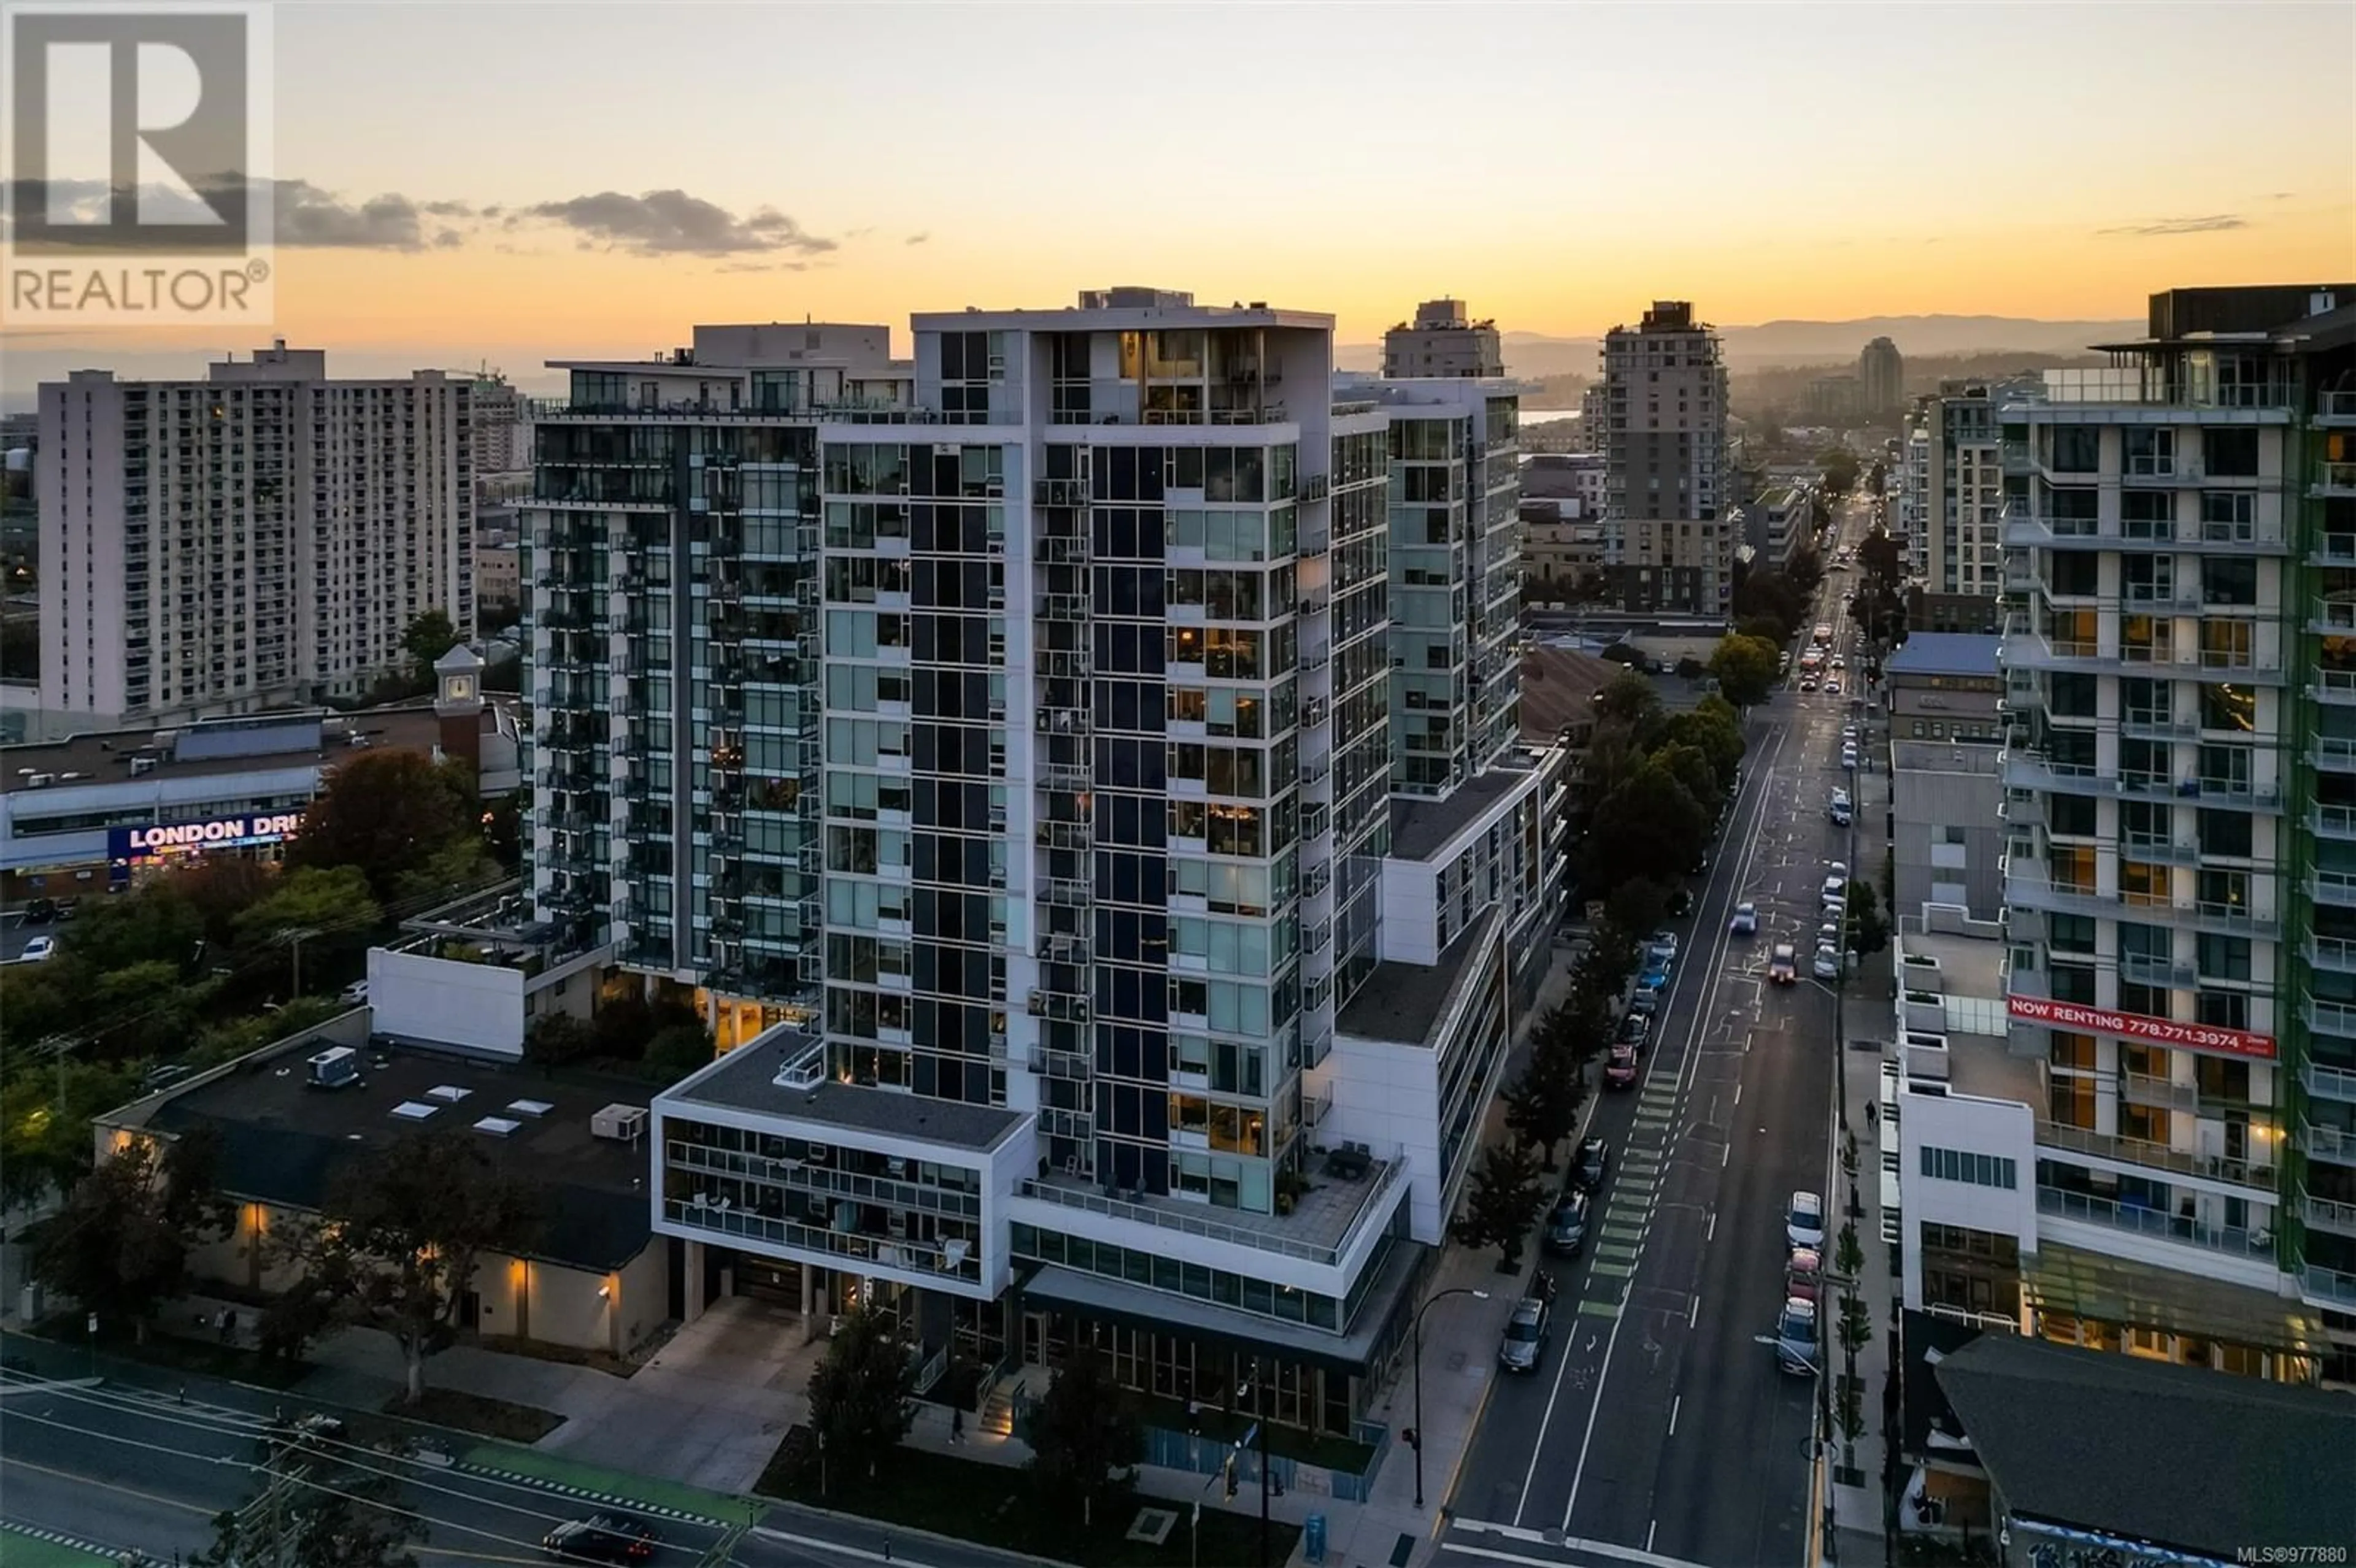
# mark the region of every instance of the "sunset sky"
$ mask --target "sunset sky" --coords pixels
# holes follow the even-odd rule
[[[691,5],[280,4],[276,22],[276,176],[303,183],[283,216],[276,330],[296,342],[535,372],[549,355],[652,352],[698,321],[802,316],[905,324],[911,309],[1067,304],[1075,289],[1135,282],[1335,312],[1347,341],[1368,341],[1423,297],[1454,293],[1508,328],[1580,336],[1633,316],[1654,296],[1692,297],[1719,324],[1935,311],[2073,318],[2136,315],[2148,291],[2179,283],[2312,280],[2356,273],[2356,8],[2344,4],[1859,5]],[[6,382],[69,350],[85,364],[163,343],[18,340]]]

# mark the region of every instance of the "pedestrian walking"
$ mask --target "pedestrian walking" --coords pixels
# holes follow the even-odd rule
[[[952,1406],[952,1423],[951,1438],[953,1444],[962,1444],[964,1432],[964,1412],[961,1404]]]
[[[1878,1102],[1869,1099],[1866,1111],[1866,1118],[1868,1122],[1869,1130],[1876,1125],[1878,1115]]]

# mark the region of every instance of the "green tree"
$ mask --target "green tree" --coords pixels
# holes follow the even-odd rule
[[[36,1278],[95,1311],[130,1318],[142,1343],[158,1307],[186,1291],[189,1248],[227,1234],[235,1209],[218,1190],[219,1134],[200,1125],[183,1134],[160,1153],[152,1139],[136,1139],[75,1183],[62,1209],[38,1225],[30,1264]]]
[[[1590,883],[1612,889],[1634,880],[1680,873],[1691,865],[1705,842],[1715,813],[1697,801],[1673,770],[1650,758],[1597,806],[1583,848]]]
[[[361,868],[346,865],[330,868],[297,867],[284,873],[262,898],[236,917],[233,924],[240,936],[249,942],[268,942],[297,930],[319,932],[371,928],[383,918]]]
[[[137,1083],[136,1072],[120,1063],[85,1061],[69,1054],[60,1067],[36,1057],[30,1047],[42,1037],[27,1034],[21,1045],[13,1029],[14,990],[9,997],[9,1074],[0,1081],[0,1200],[8,1207],[31,1207],[72,1190],[93,1166],[92,1118],[128,1102]]]
[[[675,1083],[712,1061],[716,1046],[712,1032],[700,1023],[674,1023],[661,1028],[648,1040],[642,1060],[647,1074],[665,1083]]]
[[[1522,1069],[1501,1091],[1506,1125],[1524,1147],[1537,1149],[1544,1172],[1554,1173],[1557,1147],[1576,1130],[1578,1112],[1584,1099],[1584,1080],[1568,1038],[1558,1043],[1550,1035],[1536,1035]]]
[[[1032,1453],[1027,1467],[1043,1508],[1054,1518],[1078,1517],[1083,1530],[1091,1527],[1099,1512],[1111,1521],[1134,1490],[1137,1467],[1146,1453],[1145,1431],[1128,1396],[1097,1354],[1082,1350],[1060,1368],[1028,1421],[1024,1435]]]
[[[1849,950],[1860,957],[1869,956],[1884,949],[1889,944],[1890,933],[1888,923],[1881,911],[1876,891],[1871,882],[1853,876],[1848,883],[1846,924]]]
[[[425,612],[413,619],[402,635],[402,647],[412,662],[413,672],[419,679],[431,678],[435,662],[464,640],[445,612],[436,609]]]
[[[1765,700],[1779,677],[1781,649],[1778,642],[1736,635],[1720,639],[1708,667],[1728,700],[1739,708],[1747,708]]]
[[[1738,621],[1736,635],[1766,642],[1778,650],[1779,656],[1783,646],[1790,639],[1796,628],[1774,614],[1754,613]]]
[[[886,1319],[865,1305],[838,1319],[824,1358],[809,1383],[809,1419],[827,1463],[857,1488],[873,1483],[913,1422],[916,1368],[907,1346],[896,1338]]]
[[[570,1013],[555,1012],[537,1018],[525,1034],[524,1050],[527,1060],[544,1067],[561,1066],[596,1055],[599,1042],[596,1033],[587,1022]]]
[[[441,901],[498,879],[502,869],[486,844],[480,837],[462,834],[447,840],[414,867],[399,873],[394,881],[395,898],[408,901]]]
[[[1543,1200],[1538,1163],[1535,1155],[1516,1143],[1490,1146],[1475,1170],[1451,1232],[1460,1244],[1477,1249],[1494,1245],[1501,1249],[1497,1273],[1511,1274],[1518,1270],[1523,1244]]]
[[[1854,488],[1860,475],[1858,459],[1845,448],[1832,448],[1822,453],[1818,461],[1823,487],[1827,497],[1836,502],[1845,499]]]
[[[99,974],[144,963],[163,962],[183,974],[197,960],[205,932],[204,916],[173,877],[150,880],[124,893],[90,901],[60,938],[60,950]]]
[[[1877,528],[1869,533],[1858,548],[1858,559],[1868,581],[1893,591],[1902,583],[1905,574],[1903,557],[1894,538],[1885,530]]]
[[[364,1461],[348,1462],[350,1450],[273,1428],[262,1439],[257,1467],[262,1483],[242,1507],[216,1515],[212,1545],[190,1559],[192,1568],[247,1568],[264,1563],[301,1564],[301,1568],[416,1568],[417,1559],[408,1547],[425,1538],[425,1524],[407,1501],[400,1482],[386,1469]]]
[[[1660,712],[1660,701],[1650,682],[1633,670],[1622,670],[1596,693],[1594,703],[1599,719],[1615,722],[1640,731]]]
[[[425,1359],[455,1340],[459,1313],[482,1253],[517,1253],[538,1232],[541,1208],[539,1189],[502,1168],[479,1145],[455,1132],[423,1132],[405,1136],[352,1160],[332,1182],[316,1221],[289,1223],[274,1248],[301,1270],[296,1284],[266,1313],[275,1342],[294,1347],[337,1322],[375,1328],[390,1335],[402,1352],[408,1403],[423,1395]]]
[[[357,867],[379,900],[394,896],[402,874],[416,870],[451,841],[479,830],[473,784],[457,764],[437,763],[414,752],[389,749],[363,752],[336,767],[325,790],[306,810],[301,832],[289,848],[288,863],[296,867]]]

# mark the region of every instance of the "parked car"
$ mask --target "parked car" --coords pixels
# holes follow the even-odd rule
[[[1574,1189],[1593,1192],[1601,1188],[1608,1173],[1610,1163],[1610,1149],[1605,1138],[1597,1136],[1585,1139],[1577,1150],[1570,1175]]]
[[[1837,881],[1845,887],[1847,880],[1849,869],[1846,862],[1836,860],[1827,863],[1826,868],[1827,882]]]
[[[1817,1371],[1817,1303],[1799,1298],[1787,1298],[1778,1317],[1775,1343],[1779,1367],[1785,1372],[1811,1376]]]
[[[1557,1203],[1547,1222],[1543,1238],[1544,1250],[1551,1255],[1569,1257],[1578,1255],[1583,1249],[1587,1235],[1590,1200],[1584,1192],[1574,1190],[1568,1193]]]
[[[1612,1046],[1603,1073],[1606,1087],[1620,1088],[1633,1087],[1639,1073],[1639,1051],[1635,1046],[1624,1042]]]
[[[1787,1204],[1786,1227],[1787,1244],[1794,1249],[1821,1250],[1825,1238],[1824,1199],[1816,1192],[1803,1189],[1794,1191]]]
[[[1815,1302],[1820,1298],[1822,1283],[1822,1255],[1817,1250],[1803,1248],[1792,1253],[1786,1268],[1785,1295],[1787,1298]]]
[[[1737,904],[1730,923],[1730,930],[1732,934],[1748,936],[1756,934],[1758,928],[1758,913],[1755,901],[1744,901]]]
[[[341,994],[341,999],[346,1005],[358,1006],[366,1003],[369,998],[369,983],[365,978],[354,982],[345,987]]]
[[[27,943],[20,955],[20,959],[25,962],[43,962],[54,957],[57,948],[55,938],[45,936],[34,937]]]
[[[1498,1351],[1497,1361],[1503,1370],[1515,1372],[1536,1372],[1542,1360],[1550,1332],[1550,1311],[1545,1300],[1534,1296],[1522,1298],[1515,1306],[1505,1329]]]
[[[543,1553],[558,1561],[616,1564],[641,1563],[652,1559],[660,1538],[651,1526],[626,1515],[601,1513],[559,1524],[542,1539]]]
[[[1623,1017],[1615,1036],[1615,1041],[1641,1047],[1649,1040],[1652,1019],[1645,1015],[1633,1012]]]
[[[40,897],[27,901],[22,914],[22,923],[27,926],[44,925],[57,918],[58,905],[52,898]]]
[[[1790,987],[1796,982],[1796,955],[1793,945],[1779,943],[1772,951],[1768,973],[1771,983]]]
[[[1844,748],[1841,760],[1845,771],[1855,772],[1859,764],[1858,753],[1854,747]]]
[[[1828,818],[1835,827],[1848,827],[1854,820],[1853,807],[1845,801],[1837,800],[1828,809]]]
[[[1649,950],[1673,960],[1679,950],[1680,941],[1676,932],[1664,928],[1654,933],[1648,940]]]
[[[1812,974],[1816,979],[1830,981],[1838,979],[1840,972],[1840,958],[1837,948],[1830,944],[1823,944],[1816,949],[1812,965]]]

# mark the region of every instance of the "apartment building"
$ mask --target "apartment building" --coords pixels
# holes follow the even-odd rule
[[[1856,378],[1861,411],[1870,418],[1883,418],[1898,412],[1903,408],[1904,362],[1902,355],[1890,336],[1876,336],[1860,352]]]
[[[2047,1080],[2034,1164],[2016,1173],[2040,1224],[2066,1222],[2083,1250],[2257,1294],[2299,1322],[2301,1354],[2343,1356],[2356,1320],[2356,285],[2177,290],[2152,296],[2147,338],[2113,347],[2108,368],[2049,373],[2041,397],[2004,404],[2007,742],[2009,1047]]]
[[[1472,321],[1464,302],[1452,298],[1420,303],[1412,322],[1395,325],[1385,334],[1383,376],[1387,379],[1452,378],[1495,379],[1505,376],[1500,333],[1493,320]]]
[[[1803,547],[1814,548],[1821,518],[1821,496],[1815,485],[1804,483],[1772,486],[1739,510],[1743,542],[1751,548],[1753,560],[1762,569],[1787,569]]]
[[[1395,791],[1414,795],[1445,795],[1485,771],[1518,737],[1515,656],[1521,569],[1520,459],[1516,437],[1518,398],[1511,382],[1461,377],[1343,380],[1334,394],[1348,402],[1368,401],[1387,412],[1390,471],[1387,507],[1388,608],[1393,673],[1389,682]]]
[[[471,398],[472,464],[479,501],[492,500],[492,488],[511,476],[530,474],[532,466],[531,402],[500,374],[484,373],[470,378]]]
[[[701,992],[734,1051],[656,1099],[654,1226],[681,1245],[691,1313],[723,1278],[817,1314],[874,1303],[924,1354],[1023,1368],[1094,1343],[1141,1392],[1241,1401],[1269,1420],[1344,1434],[1364,1410],[1458,1186],[1559,895],[1563,756],[1492,738],[1514,716],[1513,683],[1489,681],[1480,623],[1449,644],[1450,773],[1401,795],[1391,731],[1395,536],[1444,509],[1466,617],[1513,564],[1513,399],[1474,381],[1335,386],[1331,316],[1119,288],[1058,309],[917,315],[910,361],[890,361],[882,327],[698,328],[694,347],[654,366],[573,364],[571,409],[542,422],[532,562],[532,681],[546,691],[535,785],[534,894],[555,921],[603,922],[627,969]]]
[[[1686,302],[1656,302],[1635,327],[1614,327],[1604,341],[1607,565],[1620,607],[1632,611],[1674,611],[1721,617],[1730,606],[1733,568],[1740,530],[1725,492],[1726,373],[1719,339]]]
[[[37,475],[42,565],[42,707],[57,724],[90,729],[234,714],[359,693],[405,662],[400,641],[416,616],[438,609],[462,628],[473,624],[472,385],[430,370],[400,379],[329,379],[322,350],[288,349],[283,341],[246,360],[214,363],[202,381],[123,381],[94,369],[41,387]]]

